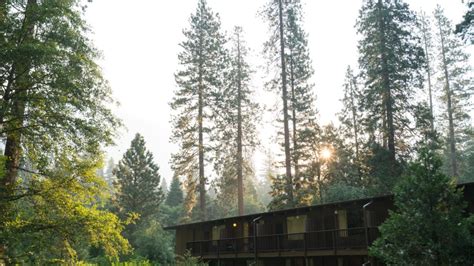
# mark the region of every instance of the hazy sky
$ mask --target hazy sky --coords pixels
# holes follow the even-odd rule
[[[174,74],[178,66],[177,55],[180,50],[179,44],[183,39],[182,30],[189,26],[189,18],[197,6],[197,0],[133,0],[97,0],[90,3],[85,16],[94,33],[92,37],[97,48],[103,52],[103,59],[100,63],[106,79],[110,82],[114,96],[121,104],[115,108],[116,113],[124,122],[126,129],[121,130],[120,137],[116,140],[117,146],[107,150],[109,155],[117,162],[129,146],[132,138],[138,132],[144,136],[148,147],[154,155],[162,176],[170,180],[172,173],[169,165],[170,155],[177,148],[168,141],[171,132],[169,103],[176,88]],[[305,29],[309,36],[309,47],[315,71],[314,82],[321,123],[327,123],[335,120],[335,113],[341,109],[342,85],[347,64],[357,67],[357,35],[354,27],[362,0],[302,0],[305,8]],[[261,55],[262,46],[268,35],[267,24],[256,14],[268,0],[208,0],[208,5],[220,15],[223,28],[228,34],[236,24],[243,27],[246,40],[252,50],[251,61],[261,65],[254,65],[256,70],[265,63]],[[456,22],[460,21],[466,7],[461,0],[406,0],[415,11],[422,9],[430,14],[438,2],[445,9],[447,16]],[[262,103],[268,101],[268,94],[261,91],[262,75],[257,72],[254,82],[257,96]],[[260,129],[263,145],[274,134],[265,126]]]

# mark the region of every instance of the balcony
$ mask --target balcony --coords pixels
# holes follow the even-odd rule
[[[371,244],[379,235],[378,229],[374,227],[369,228],[363,227],[338,230],[326,230],[292,234],[284,234],[266,235],[258,236],[255,240],[253,236],[240,238],[231,238],[215,240],[208,240],[187,242],[186,246],[191,252],[193,256],[205,258],[234,257],[252,257],[256,255],[261,256],[287,256],[292,254],[296,256],[303,255],[325,254],[329,255],[336,254],[353,254],[354,252],[360,255],[367,255],[367,246]]]

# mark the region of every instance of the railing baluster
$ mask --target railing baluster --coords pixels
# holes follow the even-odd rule
[[[309,250],[333,250],[336,255],[338,250],[356,248],[363,249],[375,239],[378,237],[379,233],[376,227],[359,227],[355,228],[312,231],[302,233],[288,234],[278,234],[259,236],[253,236],[237,238],[231,238],[215,240],[207,240],[191,241],[186,243],[186,249],[190,249],[193,255],[202,257],[208,255],[217,255],[217,259],[223,254],[234,254],[236,258],[239,257],[239,253],[252,252],[258,256],[258,251],[269,252],[278,252],[278,257],[285,251],[296,250],[303,251],[306,256]]]
[[[306,240],[307,236],[306,238],[306,233],[303,233],[303,243],[304,253],[306,257],[307,251],[307,245],[306,241],[307,242]]]

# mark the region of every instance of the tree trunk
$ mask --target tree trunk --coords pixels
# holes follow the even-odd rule
[[[292,114],[293,146],[293,154],[294,174],[295,178],[299,178],[299,165],[297,136],[297,132],[296,107],[296,98],[295,94],[294,73],[294,68],[292,54],[290,57],[290,81],[291,87],[292,109]],[[300,187],[295,187],[297,189]],[[298,182],[297,185],[298,186]]]
[[[2,216],[0,220],[0,228],[5,228],[4,222],[10,220],[12,213],[11,206],[9,202],[9,198],[14,195],[15,186],[17,181],[22,151],[21,146],[22,129],[24,122],[27,94],[32,85],[29,79],[29,74],[31,66],[31,60],[29,58],[14,62],[8,82],[8,89],[13,91],[8,97],[11,102],[11,108],[12,121],[8,126],[8,133],[6,137],[5,149],[4,154],[6,158],[5,167],[5,176],[0,181],[0,197],[5,199],[0,200],[0,212]],[[25,37],[17,44],[20,45],[29,42],[33,39],[34,29],[35,25],[34,10],[37,5],[37,0],[28,0],[25,10],[25,15],[22,27],[22,33]],[[4,242],[0,239],[0,257],[4,258],[7,251],[7,247]],[[3,21],[6,10],[6,4],[4,0],[0,3]],[[8,257],[5,263],[9,264]],[[5,104],[5,109],[10,104]],[[3,123],[1,127],[6,127]]]
[[[203,107],[204,103],[203,98],[204,98],[203,69],[203,64],[202,45],[203,39],[202,32],[200,37],[199,35],[199,45],[200,43],[199,51],[198,86],[198,149],[198,153],[199,175],[199,200],[200,214],[199,214],[201,221],[205,221],[207,217],[206,208],[206,181],[204,173],[204,158],[203,123]]]
[[[283,111],[284,133],[285,164],[286,170],[286,178],[287,182],[286,187],[288,195],[288,206],[294,206],[293,193],[293,183],[291,169],[291,157],[290,150],[289,129],[288,120],[287,87],[286,67],[285,56],[285,52],[283,15],[283,7],[282,0],[278,0],[279,8],[279,21],[280,43],[281,71],[282,83],[282,89]]]
[[[22,128],[24,123],[25,111],[26,106],[25,101],[28,91],[32,85],[29,79],[29,73],[31,66],[30,59],[25,59],[22,61],[13,63],[15,71],[14,75],[15,84],[10,83],[10,87],[14,88],[14,92],[11,95],[11,109],[12,118],[7,130],[8,132],[6,140],[4,154],[6,158],[5,169],[5,175],[2,180],[1,178],[0,187],[6,191],[13,188],[14,185],[18,176],[18,169],[20,165],[21,153],[21,144]],[[36,6],[36,0],[28,0],[25,12],[25,16],[22,27],[25,37],[19,45],[30,42],[33,37],[34,29],[34,20],[32,11]]]
[[[442,60],[445,83],[445,88],[447,99],[448,124],[449,136],[450,161],[451,163],[451,174],[454,178],[458,176],[458,170],[456,156],[455,134],[454,127],[453,115],[452,98],[451,100],[452,93],[450,87],[448,67],[446,57],[446,53],[445,42],[441,28],[440,24],[439,26],[441,45]]]
[[[243,186],[243,167],[242,134],[242,107],[241,109],[242,94],[241,90],[242,85],[241,78],[242,80],[241,71],[242,71],[241,66],[241,62],[240,39],[240,35],[241,34],[237,33],[237,65],[238,69],[237,76],[237,85],[238,93],[237,98],[238,108],[237,119],[238,123],[237,140],[237,170],[238,192],[238,214],[243,216],[244,212],[244,207]]]

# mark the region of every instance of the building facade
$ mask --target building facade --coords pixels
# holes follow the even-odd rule
[[[389,210],[393,208],[393,196],[384,196],[305,207],[247,215],[209,221],[178,225],[167,227],[168,230],[176,230],[176,244],[175,251],[177,255],[182,255],[188,249],[193,256],[200,257],[211,265],[239,266],[244,265],[289,265],[303,266],[330,265],[338,266],[353,265],[374,265],[378,263],[368,257],[368,247],[379,235],[378,227],[387,219]],[[474,183],[464,184],[465,199],[469,203],[468,211],[474,214]]]

